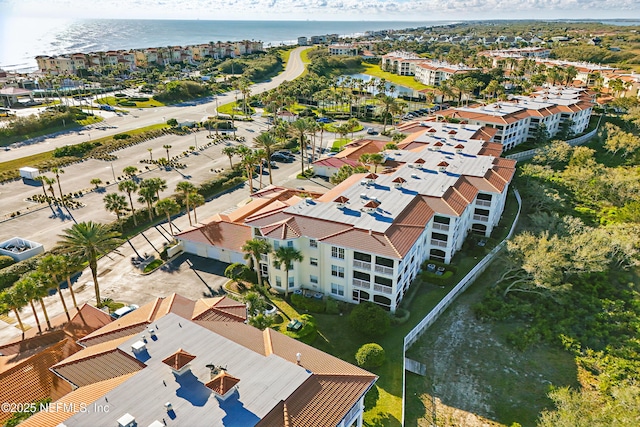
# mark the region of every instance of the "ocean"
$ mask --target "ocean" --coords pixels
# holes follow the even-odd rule
[[[30,71],[36,69],[35,55],[54,55],[125,49],[186,45],[223,41],[254,40],[263,42],[265,47],[283,44],[295,44],[298,37],[329,34],[354,35],[376,30],[413,28],[423,26],[444,25],[450,23],[442,21],[406,22],[394,21],[236,21],[176,20],[83,20],[21,19],[17,18],[2,22],[0,30],[0,68],[7,70]]]

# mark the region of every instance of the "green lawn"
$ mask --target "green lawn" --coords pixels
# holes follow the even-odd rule
[[[136,106],[122,106],[117,103],[118,100],[124,100],[129,101],[129,98],[118,98],[109,96],[111,97],[99,98],[96,103],[109,105],[114,106],[120,108],[151,108],[165,106],[165,104],[152,98],[147,101],[135,101]]]
[[[362,63],[365,68],[364,73],[379,78],[384,78],[388,82],[394,83],[400,85],[418,90],[426,89],[431,87],[423,84],[415,80],[413,76],[402,76],[381,70],[380,66],[372,64],[366,63]]]
[[[237,102],[233,101],[227,104],[219,105],[218,110],[219,114],[225,114],[229,115],[234,114],[237,116],[244,116],[241,106],[236,107],[236,103]],[[249,114],[252,114],[256,112],[253,108],[249,107]],[[241,109],[239,110],[235,109],[237,108]],[[241,102],[240,99],[239,102]]]
[[[331,151],[338,152],[342,149],[343,146],[352,141],[351,140],[350,138],[338,138],[333,143]]]

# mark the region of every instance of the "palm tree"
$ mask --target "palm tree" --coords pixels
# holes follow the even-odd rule
[[[65,259],[58,255],[49,254],[41,258],[38,264],[38,269],[44,276],[49,278],[48,283],[50,289],[56,289],[61,300],[67,319],[70,320],[70,317],[64,296],[62,294],[60,286],[61,279],[64,274],[65,266]]]
[[[386,131],[387,119],[391,112],[395,107],[397,103],[396,99],[390,96],[383,95],[378,98],[383,105],[383,129],[382,133]]]
[[[49,295],[49,284],[47,283],[48,277],[44,274],[37,270],[28,274],[29,277],[33,279],[35,287],[35,298],[39,301],[48,329],[52,328],[43,298],[48,297]]]
[[[101,183],[102,185],[102,180],[99,178],[94,178],[90,180],[90,184],[94,185],[96,191],[99,187]]]
[[[65,205],[65,203],[61,186],[59,175],[64,173],[64,170],[57,167],[53,167],[51,170],[52,174],[53,172],[57,181],[60,194],[60,197],[63,205]]]
[[[119,182],[118,186],[118,190],[127,193],[129,198],[130,204],[130,208],[132,213],[135,227],[137,226],[137,222],[134,205],[133,206],[132,194],[138,190],[138,185],[134,182],[130,180]]]
[[[197,216],[196,207],[199,206],[203,205],[205,202],[205,197],[200,194],[196,192],[192,193],[187,196],[190,205],[193,206],[194,220],[195,223],[198,223]]]
[[[27,302],[23,295],[17,292],[16,292],[15,288],[4,289],[0,294],[0,314],[5,315],[10,311],[13,311],[19,324],[20,328],[24,335],[25,329],[19,314],[20,310],[25,306]]]
[[[263,149],[266,154],[267,162],[269,173],[269,178],[270,184],[273,184],[272,169],[270,160],[275,148],[278,146],[278,142],[274,135],[270,132],[263,132],[254,139],[257,148]]]
[[[66,279],[69,291],[71,295],[74,307],[78,310],[78,305],[76,299],[75,293],[72,286],[71,280],[71,276],[82,269],[82,261],[74,257],[65,255],[61,255],[63,259],[62,267],[60,272]]]
[[[152,208],[153,204],[157,199],[156,193],[152,187],[148,186],[141,186],[139,189],[138,194],[141,196],[137,199],[139,203],[145,203],[147,206],[149,218],[150,221],[153,221],[153,210]]]
[[[46,191],[45,184],[48,184],[49,178],[43,175],[41,175],[34,178],[41,183],[43,193],[48,204],[51,206],[51,200],[48,195]]]
[[[163,213],[167,216],[167,220],[169,224],[170,229],[170,233],[173,237],[173,230],[172,226],[171,215],[175,214],[180,212],[180,207],[176,201],[172,198],[166,198],[161,200],[157,203],[155,208],[157,213],[159,214]]]
[[[176,186],[176,191],[180,192],[183,194],[187,211],[189,221],[190,225],[194,225],[192,223],[190,212],[190,204],[189,195],[197,191],[196,187],[190,182],[186,181],[180,181]]]
[[[259,167],[259,189],[262,189],[262,181],[264,165],[265,161],[269,164],[269,159],[266,154],[266,151],[262,149],[255,149],[254,152],[255,159],[258,163]]]
[[[167,155],[167,161],[170,161],[169,150],[173,147],[170,145],[167,144],[163,145],[163,147],[166,151]]]
[[[282,246],[274,252],[274,266],[280,268],[284,267],[285,271],[285,298],[288,297],[289,289],[289,272],[293,267],[293,262],[303,262],[303,256],[301,252],[296,249],[292,247],[286,246]]]
[[[116,214],[118,223],[120,224],[121,231],[123,231],[123,225],[120,219],[122,213],[127,207],[127,201],[125,196],[114,193],[109,193],[104,197],[105,209]]]
[[[250,194],[253,193],[253,180],[254,168],[256,163],[256,159],[253,151],[247,148],[246,150],[242,150],[240,154],[242,155],[242,160],[241,164],[244,166],[247,176],[249,182]]]
[[[150,148],[147,148],[148,151],[150,156],[150,161],[153,162],[153,157],[152,150],[154,149]]]
[[[167,189],[167,183],[164,179],[157,177],[143,180],[140,184],[140,187],[150,187],[155,191],[157,200],[161,199],[159,193]]]
[[[138,172],[138,168],[134,166],[128,166],[124,168],[123,167],[123,172],[129,179],[133,179]]]
[[[72,256],[76,256],[84,261],[88,261],[92,273],[96,297],[97,304],[101,305],[100,292],[97,271],[97,257],[108,252],[119,244],[118,238],[120,233],[110,230],[108,225],[96,223],[90,221],[75,224],[70,228],[65,230],[58,244]]]
[[[241,248],[244,253],[245,251],[245,258],[252,258],[253,262],[253,267],[257,274],[258,282],[259,286],[262,286],[262,277],[259,260],[260,260],[262,254],[266,254],[271,252],[272,248],[270,243],[266,240],[254,238],[247,241],[245,243]]]
[[[369,162],[373,164],[374,166],[374,173],[377,173],[377,169],[378,165],[380,165],[384,163],[384,156],[380,153],[372,153],[370,154],[369,155]]]
[[[308,120],[304,119],[298,119],[290,124],[290,128],[295,136],[299,139],[300,152],[301,156],[301,174],[304,174],[304,163],[306,143],[305,140],[305,136],[309,131],[310,128]]]
[[[223,154],[229,157],[230,165],[231,169],[233,169],[233,165],[232,160],[233,155],[237,153],[237,151],[236,147],[232,146],[228,146],[222,149],[222,154]]]
[[[24,275],[14,284],[14,288],[17,293],[21,295],[27,300],[31,307],[37,326],[39,332],[42,332],[42,328],[33,301],[38,298],[38,285],[34,279],[28,275]]]

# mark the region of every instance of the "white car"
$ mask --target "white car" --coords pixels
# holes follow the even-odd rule
[[[130,305],[120,308],[113,312],[111,315],[114,319],[117,319],[139,308],[139,306],[135,304],[130,304]]]

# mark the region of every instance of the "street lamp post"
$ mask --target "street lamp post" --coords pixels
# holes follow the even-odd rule
[[[116,178],[113,166],[113,164],[111,161],[110,164],[112,172],[114,183],[117,181]]]

